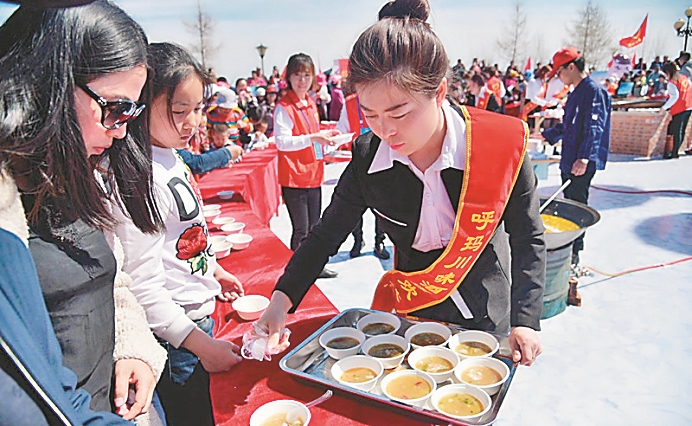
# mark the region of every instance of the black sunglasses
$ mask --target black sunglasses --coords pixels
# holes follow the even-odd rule
[[[135,119],[142,111],[146,105],[137,103],[131,100],[121,99],[114,101],[108,101],[98,94],[85,84],[78,83],[77,86],[98,103],[102,110],[101,124],[108,130],[114,130]]]

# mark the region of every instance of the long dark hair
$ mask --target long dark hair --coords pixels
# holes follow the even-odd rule
[[[125,209],[135,224],[144,232],[156,232],[164,226],[154,202],[150,147],[146,132],[131,132],[123,139],[114,141],[112,146],[98,158],[88,158],[74,104],[74,93],[77,83],[87,83],[101,76],[146,65],[147,39],[141,27],[119,8],[104,0],[98,0],[90,4],[72,8],[39,10],[23,6],[14,12],[0,28],[0,160],[18,182],[22,192],[34,198],[28,217],[32,225],[37,225],[40,210],[49,204],[71,220],[80,219],[91,226],[110,230],[116,223],[106,204],[108,195],[94,176],[96,166],[108,160],[110,164],[103,171],[110,188],[117,188]]]
[[[302,53],[298,53],[291,56],[288,61],[286,72],[286,81],[290,90],[293,90],[292,85],[290,81],[290,76],[296,73],[301,72],[306,72],[312,75],[312,84],[315,85],[315,68],[314,63],[309,55]]]
[[[387,81],[408,92],[421,93],[433,98],[442,80],[449,73],[449,60],[441,41],[426,22],[429,16],[430,8],[427,0],[395,0],[387,3],[378,13],[379,21],[364,31],[354,45],[349,62],[349,80],[354,87],[379,81]]]
[[[209,94],[210,88],[213,81],[197,60],[183,47],[173,43],[151,43],[148,48],[148,61],[153,70],[154,77],[147,85],[152,89],[143,91],[151,98],[144,100],[149,104],[161,95],[165,93],[167,104],[167,114],[170,122],[173,123],[172,102],[175,92],[179,85],[193,75],[199,78],[205,89],[205,95]],[[133,128],[147,125],[150,119],[150,113],[145,109],[145,119],[134,123]]]

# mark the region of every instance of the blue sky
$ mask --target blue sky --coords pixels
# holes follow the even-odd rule
[[[361,0],[202,0],[203,8],[215,21],[214,41],[221,47],[211,61],[218,74],[227,76],[230,80],[247,74],[261,63],[255,47],[261,43],[269,47],[264,60],[267,70],[276,64],[281,70],[290,55],[300,51],[310,54],[323,69],[330,68],[335,59],[348,56],[352,45],[360,33],[375,21],[377,12],[385,1]],[[460,57],[467,65],[475,57],[484,58],[503,67],[509,62],[497,48],[496,42],[502,31],[507,31],[515,0],[472,1],[468,0],[430,0],[432,11],[430,23],[444,43],[453,62]],[[684,15],[685,8],[692,6],[692,0],[668,0],[660,2],[648,0],[593,0],[604,9],[616,40],[634,34],[647,12],[649,20],[646,42],[633,50],[650,61],[655,54],[676,56],[683,46],[683,39],[676,36],[671,24]],[[555,51],[567,43],[566,29],[587,1],[568,1],[522,0],[528,21],[526,40],[522,45],[525,55],[546,63]],[[151,41],[173,41],[189,47],[193,36],[182,22],[195,20],[197,0],[116,0],[114,1],[143,26]],[[0,20],[4,20],[16,7],[0,4]],[[692,51],[692,39],[687,49]]]

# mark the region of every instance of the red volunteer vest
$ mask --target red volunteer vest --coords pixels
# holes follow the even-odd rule
[[[485,94],[482,98],[479,93],[477,106],[476,107],[483,110],[487,110],[489,102],[490,97],[494,94],[485,86],[481,88],[481,93]]]
[[[324,176],[324,162],[316,159],[314,148],[310,146],[297,151],[278,151],[278,170],[279,184],[284,187],[299,188],[319,188],[322,184]],[[293,123],[293,136],[299,136],[319,132],[319,116],[316,103],[307,95],[308,105],[304,106],[293,91],[289,90],[277,103],[286,109]]]
[[[496,99],[498,105],[502,106],[502,95],[501,97],[502,81],[496,76],[492,76],[486,83],[486,85],[491,92],[492,92]]]
[[[686,111],[687,110],[692,109],[692,90],[689,78],[688,79],[685,75],[679,74],[679,79],[676,81],[672,81],[677,88],[679,93],[679,97],[676,103],[672,106],[670,110],[672,115],[676,115]]]
[[[408,273],[392,269],[383,275],[375,292],[372,309],[388,312],[407,313],[439,304],[448,298],[460,285],[487,245],[500,221],[524,159],[528,138],[528,127],[521,120],[477,110],[468,110],[462,107],[466,128],[466,165],[452,238],[442,255],[425,270]]]
[[[345,101],[346,107],[346,111],[349,124],[350,132],[353,132],[354,134],[353,140],[359,136],[362,128],[368,126],[367,122],[361,112],[359,104],[358,95],[355,93],[346,97]]]

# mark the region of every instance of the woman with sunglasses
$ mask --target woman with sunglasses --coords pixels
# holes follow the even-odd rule
[[[541,352],[538,334],[545,274],[545,246],[535,178],[530,161],[525,156],[528,131],[521,120],[477,109],[455,108],[446,100],[449,60],[443,44],[427,23],[430,7],[427,0],[393,0],[380,9],[379,20],[363,32],[354,45],[349,62],[349,80],[359,96],[360,107],[372,131],[355,139],[352,159],[339,179],[330,204],[317,224],[293,256],[276,286],[270,303],[257,324],[269,334],[268,350],[275,353],[288,347],[287,339],[280,335],[288,313],[294,312],[330,255],[334,254],[366,210],[371,208],[381,221],[381,226],[396,247],[395,269],[384,273],[374,293],[372,309],[458,324],[463,327],[508,334],[514,362],[530,365]]]
[[[153,199],[150,149],[145,136],[128,134],[128,125],[145,107],[137,103],[147,78],[147,39],[141,28],[121,10],[107,1],[97,1],[85,6],[42,10],[21,6],[0,28],[0,160],[3,181],[16,183],[29,227],[29,245],[36,265],[46,304],[63,352],[65,365],[78,375],[78,386],[92,394],[91,409],[110,412],[112,406],[128,421],[149,408],[157,376],[163,367],[165,355],[148,328],[143,311],[127,288],[128,277],[117,270],[112,232],[116,222],[107,202],[116,187],[121,205],[139,229],[147,233],[158,233],[163,226]],[[128,400],[128,390],[135,390],[134,400]]]

